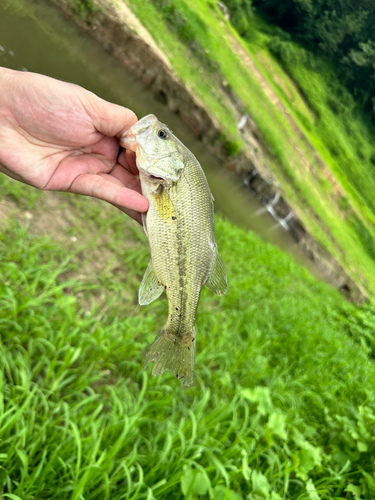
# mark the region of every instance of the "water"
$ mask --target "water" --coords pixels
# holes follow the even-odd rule
[[[264,209],[238,176],[219,163],[192,134],[176,115],[171,112],[161,103],[111,55],[97,42],[77,28],[73,22],[43,0],[0,0],[0,65],[14,69],[31,71],[78,84],[107,100],[130,108],[140,117],[152,113],[170,126],[182,142],[195,154],[204,169],[215,200],[215,210],[240,226],[255,231],[265,240],[292,254],[302,264],[307,267],[317,276],[322,277],[320,272],[307,258],[291,237]]]

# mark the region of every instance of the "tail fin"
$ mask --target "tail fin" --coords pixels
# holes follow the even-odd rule
[[[176,378],[179,379],[184,386],[191,386],[194,376],[195,352],[195,329],[180,336],[162,329],[146,353],[144,366],[144,370],[151,361],[155,361],[152,373],[153,376],[159,375],[167,370],[171,371]]]

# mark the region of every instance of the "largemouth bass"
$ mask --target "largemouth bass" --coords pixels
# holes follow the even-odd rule
[[[214,232],[213,199],[204,173],[199,163],[192,153],[174,136],[171,130],[153,115],[148,115],[141,119],[128,130],[121,139],[120,145],[135,152],[137,165],[143,194],[149,201],[149,210],[143,217],[143,225],[149,241],[151,258],[141,284],[138,297],[140,306],[148,304],[160,296],[164,289],[167,296],[169,309],[167,322],[146,353],[144,370],[150,361],[155,361],[152,374],[158,375],[169,369],[186,387],[192,384],[194,375],[196,337],[195,332],[195,320],[201,289],[205,285],[217,295],[223,295],[227,290],[226,271],[215,241]]]

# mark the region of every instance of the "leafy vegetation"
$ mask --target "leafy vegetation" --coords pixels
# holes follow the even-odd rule
[[[69,0],[73,8],[77,14],[81,17],[82,17],[87,13],[92,13],[96,11],[96,9],[92,0]]]
[[[80,277],[96,247],[91,238],[81,241],[79,248],[58,245],[48,237],[34,237],[22,223],[8,222],[0,237],[0,379],[1,383],[0,432],[1,485],[3,498],[94,499],[144,498],[295,499],[371,498],[375,492],[373,460],[375,408],[374,392],[375,370],[372,360],[372,310],[346,304],[338,292],[312,278],[307,271],[295,265],[289,256],[225,221],[218,219],[216,226],[218,243],[227,267],[230,286],[228,294],[220,299],[204,289],[197,320],[198,344],[196,381],[187,391],[168,373],[155,379],[142,371],[143,353],[164,322],[168,307],[164,298],[139,311],[134,309],[138,286],[149,255],[143,233],[120,213],[99,209],[96,202],[75,199],[69,210],[80,230],[82,209],[95,235],[106,230],[106,241],[115,240],[112,258],[120,259],[126,273],[119,273],[118,268]],[[133,234],[133,247],[118,249],[119,233]],[[40,204],[49,195],[41,193]]]
[[[323,60],[318,58],[289,40],[279,37],[270,38],[269,45],[270,49],[279,59],[284,67],[301,89],[310,107],[318,118],[315,129],[334,161],[330,162],[344,183],[346,177],[365,203],[374,213],[375,209],[372,193],[375,185],[374,164],[374,148],[371,142],[375,129],[363,115],[351,94],[340,83],[331,67]]]
[[[231,23],[236,29],[241,36],[252,37],[251,20],[253,15],[252,6],[252,0],[225,0],[224,4],[228,7]]]
[[[282,2],[271,0],[253,0],[253,4],[261,12],[269,17],[275,24],[280,26],[290,33],[294,39],[301,42],[311,50],[328,59],[335,64],[336,70],[341,77],[353,92],[359,102],[366,107],[373,117],[374,102],[375,36],[373,27],[375,20],[375,10],[374,3],[368,0],[360,0],[354,4],[345,0],[326,0],[319,2],[314,2],[310,0],[286,0]]]

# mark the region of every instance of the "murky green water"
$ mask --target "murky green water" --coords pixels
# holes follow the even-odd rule
[[[139,117],[153,113],[163,122],[168,124],[199,160],[206,174],[215,199],[215,210],[243,228],[254,230],[265,240],[273,243],[294,255],[299,262],[321,277],[320,273],[301,251],[286,231],[276,224],[274,219],[262,209],[256,198],[235,174],[219,164],[216,160],[193,135],[181,121],[178,116],[172,113],[161,103],[113,57],[106,52],[102,46],[80,30],[62,14],[43,0],[0,0],[0,65],[19,70],[33,71],[78,84],[94,92],[101,97],[132,109]]]

